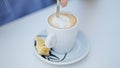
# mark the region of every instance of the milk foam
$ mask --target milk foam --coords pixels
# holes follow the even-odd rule
[[[52,24],[57,27],[62,28],[67,28],[71,27],[70,19],[66,16],[62,15],[61,15],[58,17],[54,16],[52,20]]]

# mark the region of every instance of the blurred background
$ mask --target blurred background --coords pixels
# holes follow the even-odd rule
[[[0,26],[8,23],[9,22],[22,17],[29,14],[38,10],[40,10],[55,3],[57,1],[55,0],[0,0]]]

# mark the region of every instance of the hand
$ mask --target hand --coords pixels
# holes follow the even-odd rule
[[[63,7],[67,6],[68,0],[60,0],[62,7]]]

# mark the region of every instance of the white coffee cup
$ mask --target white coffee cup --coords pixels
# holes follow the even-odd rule
[[[76,20],[75,25],[74,25],[71,27],[67,28],[63,29],[65,28],[62,29],[53,27],[49,22],[48,20],[47,27],[47,31],[48,35],[45,41],[46,47],[51,48],[55,51],[59,53],[66,53],[70,52],[72,48],[74,48],[75,45],[78,32],[78,28],[79,22],[78,24],[77,20],[75,16],[74,17]]]

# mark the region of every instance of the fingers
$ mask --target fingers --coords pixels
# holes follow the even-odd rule
[[[60,0],[62,7],[63,7],[67,6],[68,0]]]

